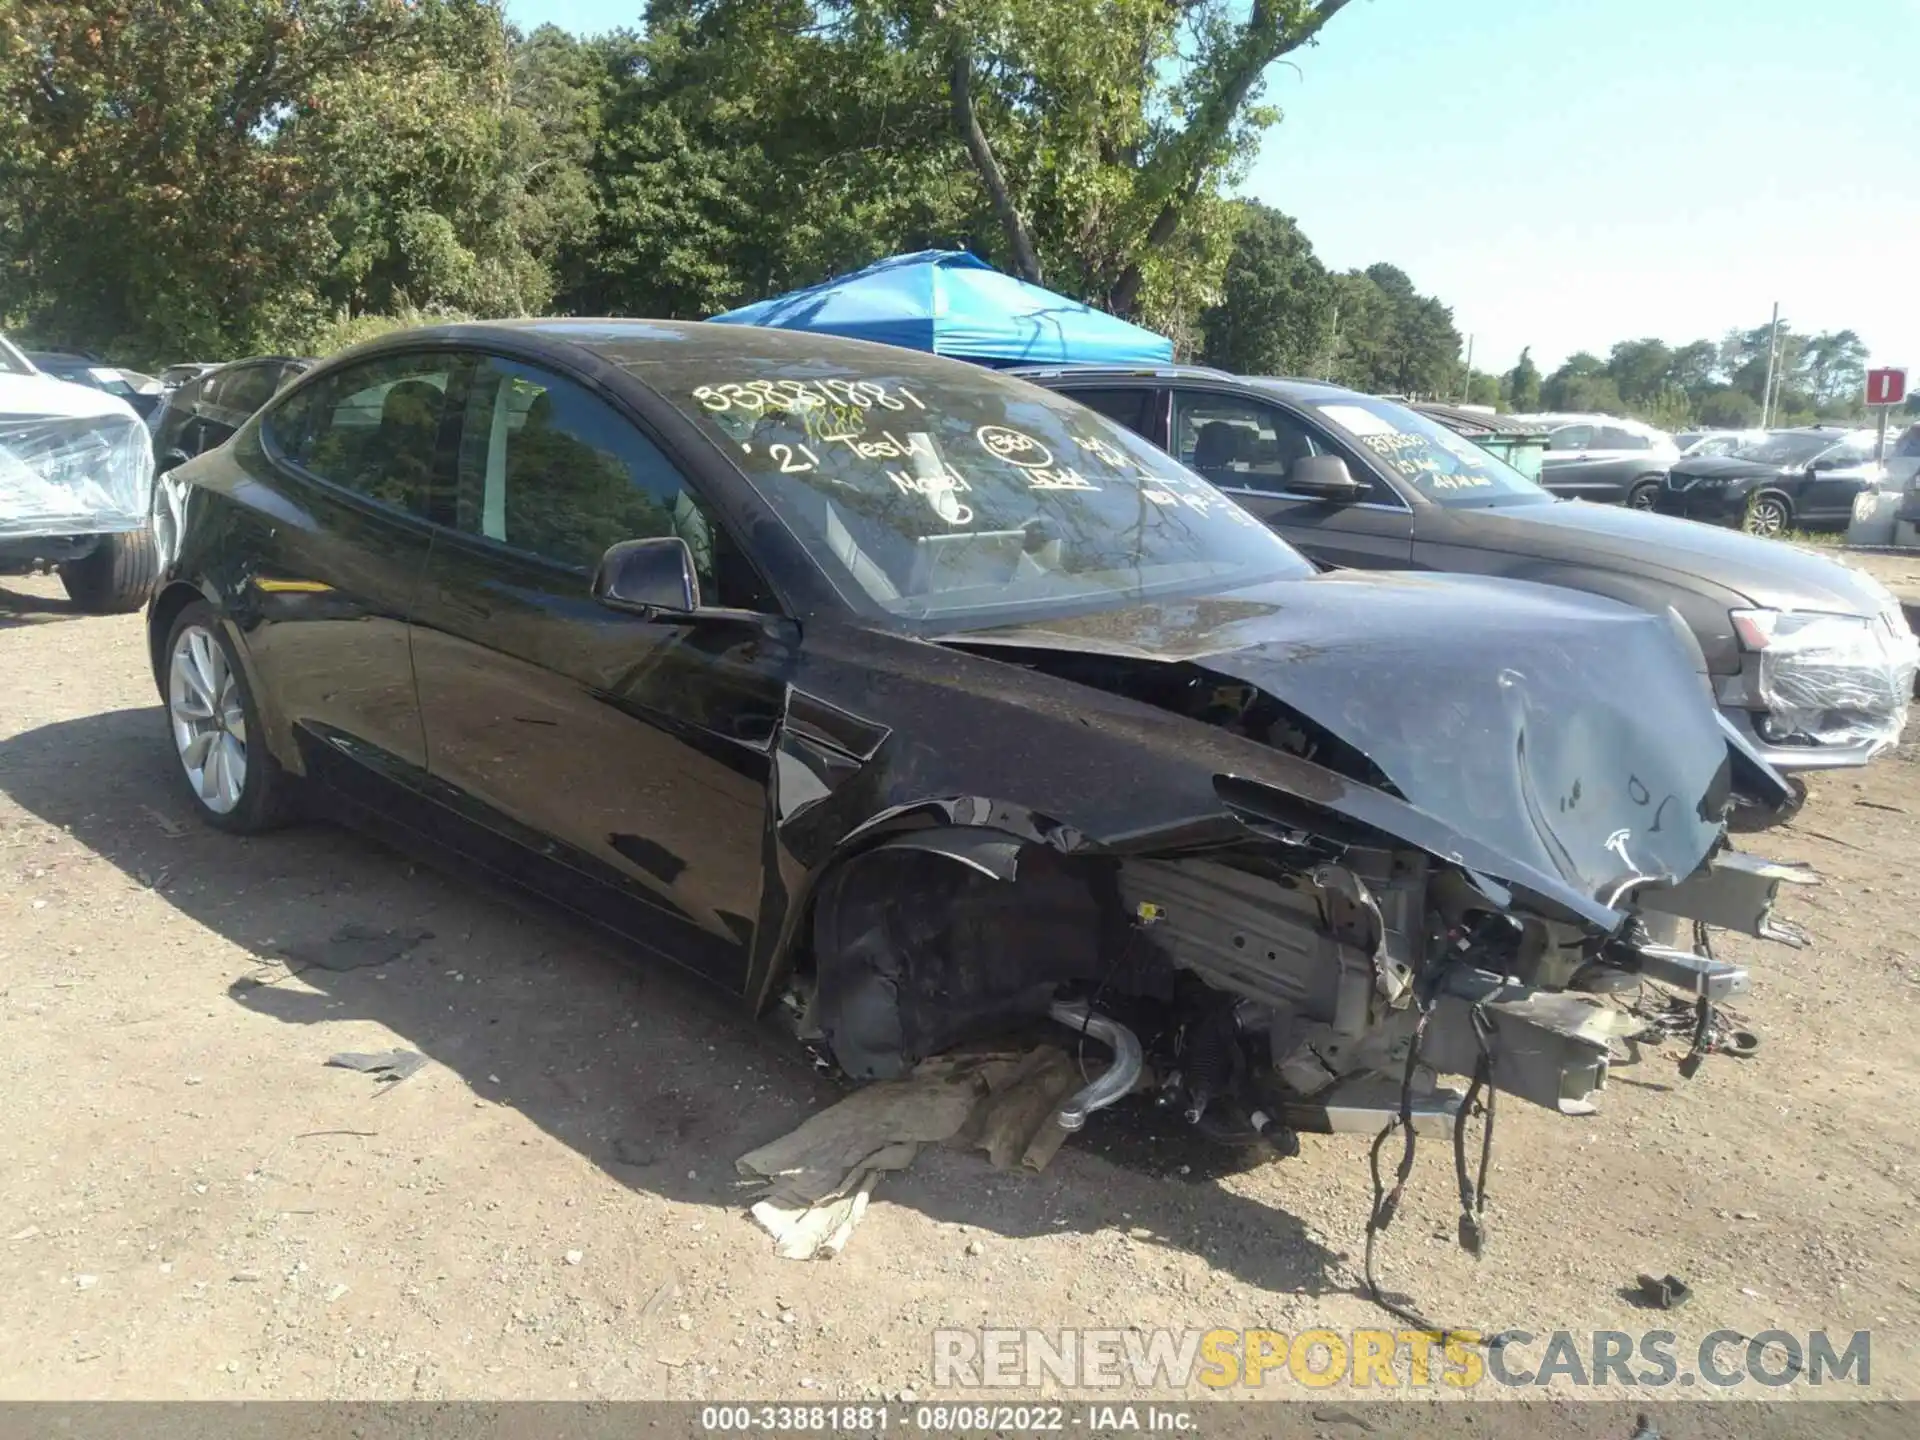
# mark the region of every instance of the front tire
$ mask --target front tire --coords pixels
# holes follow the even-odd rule
[[[164,679],[169,728],[185,788],[202,818],[215,827],[239,834],[259,833],[276,827],[291,816],[291,783],[267,746],[258,710],[237,655],[213,607],[197,601],[181,610],[167,636]]]
[[[1793,516],[1790,504],[1782,495],[1764,494],[1754,498],[1748,505],[1741,527],[1746,533],[1764,537],[1777,537],[1791,527]]]
[[[151,528],[101,536],[92,551],[80,558],[58,566],[63,585],[75,607],[93,614],[125,614],[140,609],[150,597],[158,577],[158,550]]]
[[[1625,502],[1626,508],[1644,511],[1652,511],[1655,507],[1661,484],[1659,478],[1647,478],[1635,483],[1631,488]]]
[[[1808,784],[1796,775],[1784,776],[1791,792],[1789,799],[1778,811],[1767,811],[1752,805],[1737,803],[1728,819],[1728,830],[1734,833],[1757,833],[1790,825],[1803,809],[1808,797]]]

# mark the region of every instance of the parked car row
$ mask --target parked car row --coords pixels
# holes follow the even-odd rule
[[[1863,429],[1825,425],[1776,430],[1690,430],[1675,437],[1638,422],[1599,415],[1480,415],[1453,407],[1424,405],[1418,409],[1456,432],[1499,452],[1527,430],[1539,431],[1545,446],[1537,477],[1542,487],[1557,496],[1662,512],[1773,537],[1793,528],[1832,529],[1846,526],[1858,494],[1897,478],[1875,460],[1875,435]]]

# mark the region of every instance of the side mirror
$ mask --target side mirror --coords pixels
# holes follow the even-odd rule
[[[1337,504],[1353,503],[1365,495],[1365,488],[1353,478],[1344,459],[1334,455],[1323,454],[1303,457],[1295,461],[1289,469],[1285,483],[1288,490]]]
[[[1832,457],[1820,457],[1813,460],[1808,467],[1810,472],[1823,472],[1843,468],[1843,463],[1840,459]]]
[[[657,537],[618,542],[607,550],[598,565],[592,583],[592,597],[604,606],[622,611],[691,613],[700,606],[699,584],[691,552],[685,541],[678,537]]]

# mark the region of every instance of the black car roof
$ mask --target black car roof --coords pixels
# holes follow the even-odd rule
[[[1210,367],[1170,363],[1155,365],[1105,364],[1061,364],[1010,366],[1006,372],[1030,379],[1064,377],[1098,379],[1239,379],[1229,372]]]
[[[389,333],[342,354],[373,353],[416,343],[484,344],[489,342],[582,349],[620,368],[639,370],[658,365],[695,366],[748,359],[793,364],[829,360],[924,373],[954,366],[962,373],[1008,375],[1022,380],[1043,372],[1042,367],[983,366],[958,358],[839,336],[779,328],[687,321],[613,317],[545,318],[464,323]],[[715,380],[732,378],[716,368]]]
[[[1328,382],[1305,378],[1274,376],[1242,376],[1220,369],[1196,365],[1128,366],[1086,364],[1013,367],[1008,373],[1041,382],[1062,378],[1083,379],[1162,379],[1210,381],[1260,389],[1302,402],[1309,402],[1333,396],[1360,396],[1364,393]]]

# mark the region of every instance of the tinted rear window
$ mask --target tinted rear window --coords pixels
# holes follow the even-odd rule
[[[1150,428],[1149,402],[1155,392],[1146,388],[1107,388],[1103,389],[1062,389],[1060,393],[1099,412],[1136,433],[1145,435]]]

